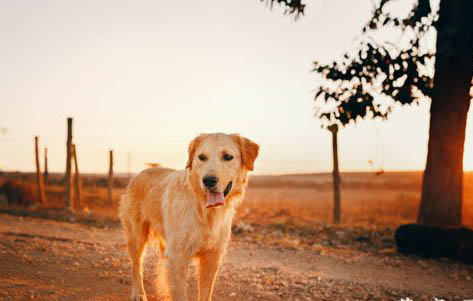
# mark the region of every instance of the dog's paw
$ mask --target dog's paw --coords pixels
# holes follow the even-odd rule
[[[131,295],[130,301],[147,301],[147,298],[145,294],[142,294],[138,295]]]

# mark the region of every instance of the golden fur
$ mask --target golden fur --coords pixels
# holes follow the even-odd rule
[[[189,146],[189,156],[185,171],[157,167],[145,170],[131,180],[121,202],[119,214],[126,235],[128,252],[132,263],[132,287],[131,300],[147,300],[142,277],[142,257],[145,246],[150,238],[157,240],[161,251],[161,258],[165,260],[167,286],[172,301],[186,301],[186,283],[189,265],[192,259],[197,259],[199,270],[198,276],[200,301],[207,301],[211,299],[215,279],[231,233],[231,225],[236,206],[240,203],[244,196],[247,183],[248,171],[253,170],[253,164],[258,154],[259,146],[250,140],[235,134],[231,135],[217,133],[215,134],[203,134],[194,139]],[[218,178],[217,191],[222,192],[231,180],[233,184],[222,206],[213,208],[206,208],[206,193],[202,178],[207,175],[212,175]],[[222,158],[224,154],[232,155],[233,159],[229,161]],[[160,286],[166,285],[161,281]]]

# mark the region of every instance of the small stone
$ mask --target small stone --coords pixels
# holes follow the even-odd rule
[[[229,295],[229,297],[236,297],[237,293],[236,295],[236,292],[231,292]]]

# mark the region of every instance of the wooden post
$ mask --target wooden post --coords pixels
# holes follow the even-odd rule
[[[331,131],[332,135],[332,139],[333,161],[333,177],[334,197],[333,220],[334,224],[339,224],[341,219],[340,191],[340,177],[339,173],[338,154],[338,141],[337,137],[338,129],[338,125],[335,124],[328,127],[329,131]]]
[[[131,163],[131,153],[129,150],[127,153],[127,178],[130,179],[130,175],[131,175],[130,171]]]
[[[44,188],[44,184],[40,167],[39,150],[39,140],[38,136],[35,136],[35,150],[36,170],[36,176],[37,180],[38,194],[41,204],[46,206],[47,205],[47,200],[45,194]]]
[[[74,162],[75,172],[74,180],[75,184],[75,204],[74,209],[80,209],[83,207],[82,200],[82,195],[81,190],[82,186],[80,174],[78,164],[77,152],[75,144],[72,144],[72,150]]]
[[[73,210],[72,203],[72,188],[73,184],[71,170],[71,164],[72,142],[72,118],[67,118],[67,136],[66,149],[67,147],[66,154],[66,163],[65,186],[66,184],[65,191],[66,192],[65,201],[66,209]]]
[[[47,183],[49,179],[48,164],[48,150],[46,146],[44,149],[44,175],[43,180],[44,178],[44,183]]]
[[[108,183],[108,198],[110,203],[113,204],[113,150],[110,150],[109,153],[109,164]]]

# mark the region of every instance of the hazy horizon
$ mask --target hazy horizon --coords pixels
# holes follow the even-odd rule
[[[268,176],[286,176],[323,175],[332,175],[332,171],[323,171],[325,172],[297,173],[285,173],[265,174],[257,173],[251,176],[263,177]],[[391,170],[387,171],[382,171],[381,175],[384,173],[388,174],[403,173],[423,173],[423,170]],[[353,173],[368,174],[378,173],[381,171],[347,171],[345,170],[340,172],[341,175],[346,174],[355,174]],[[103,172],[91,172],[81,173],[82,176],[108,176],[108,172]],[[20,171],[10,170],[8,171],[4,170],[0,170],[0,172],[11,173],[21,173],[34,175],[36,173],[34,170],[26,171]],[[114,172],[114,176],[121,177],[127,177],[129,173],[120,171],[118,172]],[[49,172],[50,176],[64,175],[66,171],[55,171],[53,172]],[[130,176],[134,176],[140,172],[130,172]],[[464,171],[464,173],[473,173],[473,171]],[[71,172],[74,173],[74,170]]]

